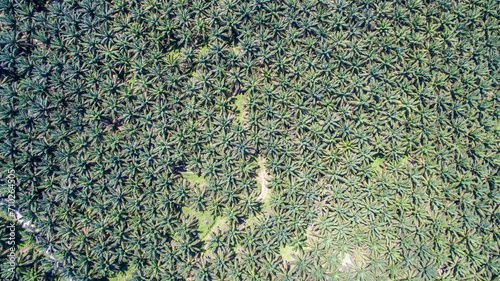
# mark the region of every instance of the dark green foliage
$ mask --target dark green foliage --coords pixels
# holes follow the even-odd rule
[[[225,0],[221,1],[26,1],[0,0],[0,162],[3,170],[16,170],[16,209],[31,226],[18,227],[17,268],[13,274],[8,269],[4,239],[0,245],[1,279],[38,280],[47,279],[108,280],[121,275],[133,280],[490,280],[500,277],[499,223],[500,185],[499,169],[500,107],[499,1],[466,1],[296,1]],[[2,217],[0,235],[4,238],[8,221]],[[1,197],[2,213],[7,214],[7,200]],[[5,194],[7,183],[3,178],[0,196]]]

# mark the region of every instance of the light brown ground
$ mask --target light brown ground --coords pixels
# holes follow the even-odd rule
[[[267,173],[265,167],[265,162],[264,158],[260,155],[259,154],[258,160],[258,164],[260,168],[259,171],[257,179],[261,186],[261,194],[258,196],[257,201],[262,202],[267,198],[269,191],[268,186]]]

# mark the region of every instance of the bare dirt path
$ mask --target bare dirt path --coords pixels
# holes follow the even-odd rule
[[[262,202],[267,198],[269,191],[268,186],[267,173],[265,167],[265,159],[260,155],[259,154],[258,160],[258,164],[260,168],[257,179],[261,186],[261,193],[257,199],[257,201]]]

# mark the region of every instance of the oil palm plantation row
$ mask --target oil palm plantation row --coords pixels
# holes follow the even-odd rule
[[[2,250],[2,278],[15,280],[106,280],[123,275],[133,280],[492,280],[500,275],[499,242],[499,101],[499,3],[495,1],[297,1],[235,0],[213,1],[1,1],[0,48],[0,148],[3,171],[15,168],[17,180],[17,210],[32,226],[18,226],[18,267],[10,271],[6,252]]]

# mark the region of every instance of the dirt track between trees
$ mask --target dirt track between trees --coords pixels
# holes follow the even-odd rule
[[[261,186],[261,193],[257,199],[257,201],[262,202],[267,198],[269,190],[268,189],[267,173],[265,167],[265,162],[264,158],[260,155],[259,154],[258,160],[258,164],[260,168],[257,179]]]

